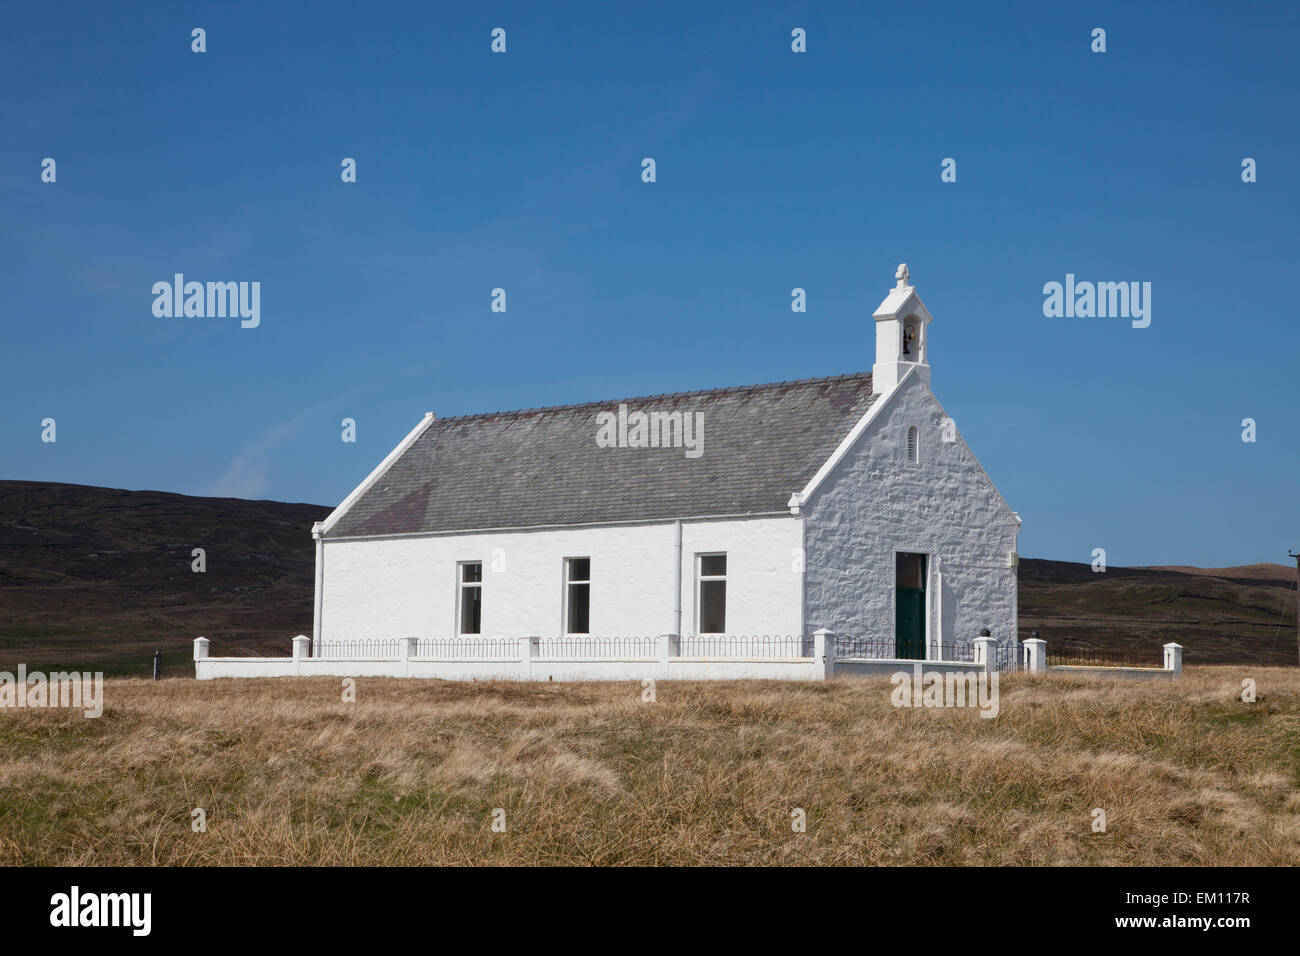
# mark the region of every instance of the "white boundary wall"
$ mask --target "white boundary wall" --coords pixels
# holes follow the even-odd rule
[[[308,656],[310,641],[305,635],[293,639],[294,656],[287,658],[209,658],[207,638],[195,639],[195,678],[304,676],[433,678],[447,680],[590,681],[785,679],[789,680],[825,680],[833,671],[833,644],[828,633],[815,634],[813,657],[678,657],[675,636],[665,635],[659,639],[659,654],[654,657],[601,658],[541,657],[539,638],[519,638],[520,654],[513,658],[424,658],[412,656],[416,638],[403,639],[399,657],[327,659]]]
[[[209,658],[209,640],[201,637],[194,641],[196,679],[276,677],[281,676],[400,677],[456,680],[576,681],[705,680],[775,679],[780,680],[824,680],[835,674],[888,676],[921,664],[929,671],[964,672],[985,670],[983,662],[995,642],[990,637],[977,640],[977,662],[835,659],[833,634],[825,629],[814,634],[810,657],[764,656],[703,657],[678,655],[680,640],[676,635],[661,635],[657,640],[655,657],[541,657],[539,637],[518,638],[518,655],[511,657],[417,657],[418,638],[401,639],[397,657],[318,658],[309,656],[310,639],[302,635],[293,639],[292,658]]]
[[[225,677],[320,676],[353,677],[403,677],[451,680],[573,681],[639,681],[645,679],[708,680],[771,679],[794,680],[823,680],[826,675],[825,666],[813,658],[791,659],[765,658],[674,658],[667,661],[651,660],[475,659],[350,660],[238,658],[212,659],[196,662],[196,677],[201,680]]]
[[[202,636],[193,642],[196,679],[302,676],[366,677],[404,677],[450,680],[577,681],[704,680],[774,679],[779,680],[825,680],[834,675],[885,676],[916,667],[943,673],[986,670],[986,661],[995,659],[995,638],[977,638],[975,662],[924,660],[835,658],[833,633],[824,629],[814,633],[811,657],[699,657],[678,655],[679,639],[675,634],[659,636],[654,657],[541,657],[539,637],[518,638],[518,655],[511,657],[415,657],[418,638],[401,639],[396,657],[319,658],[309,656],[311,641],[304,635],[293,639],[293,657],[263,658],[250,657],[216,658],[208,657],[209,641]],[[1172,642],[1164,646],[1164,668],[1047,666],[1044,641],[1032,638],[1022,644],[1024,671],[1037,674],[1053,673],[1133,679],[1180,679],[1182,668],[1182,646]]]
[[[1163,668],[1090,666],[1082,665],[1047,665],[1046,643],[1043,639],[1032,638],[1022,642],[1023,670],[1036,674],[1060,674],[1064,675],[1114,677],[1129,679],[1164,679],[1177,680],[1181,678],[1183,653],[1183,647],[1173,641],[1163,645]]]

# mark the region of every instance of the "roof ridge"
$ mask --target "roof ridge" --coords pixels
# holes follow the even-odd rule
[[[612,404],[664,400],[747,392],[783,387],[830,383],[851,380],[869,380],[872,376],[870,372],[857,372],[835,375],[740,386],[729,386],[717,388],[610,399],[522,409],[477,413],[456,416],[436,417],[434,424],[483,420],[500,417],[576,410],[587,408],[607,407]]]

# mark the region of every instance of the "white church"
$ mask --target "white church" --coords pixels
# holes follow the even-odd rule
[[[678,634],[681,648],[750,635],[804,636],[824,627],[887,658],[941,659],[942,645],[973,641],[985,629],[1009,652],[1017,640],[1017,543],[1019,522],[931,391],[928,312],[903,265],[874,316],[877,354],[870,373],[446,418],[429,413],[313,533],[317,545],[313,643],[400,638],[629,638]]]

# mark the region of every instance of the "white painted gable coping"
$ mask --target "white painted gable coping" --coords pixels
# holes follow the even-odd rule
[[[798,515],[801,507],[847,454],[870,425],[883,411],[901,390],[903,386],[914,373],[916,369],[909,369],[897,386],[876,400],[839,445],[829,458],[813,476],[802,491],[793,493],[790,498],[788,504],[791,514]]]
[[[429,412],[386,457],[344,500],[324,521],[316,523],[313,527],[313,537],[318,538],[327,533],[347,512],[388,470],[425,431],[433,422],[435,417],[433,412]]]

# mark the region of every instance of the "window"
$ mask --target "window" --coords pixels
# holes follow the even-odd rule
[[[925,573],[926,555],[918,553],[912,553],[896,552],[896,586],[900,588],[923,590],[925,586]]]
[[[727,555],[723,554],[702,554],[697,556],[697,590],[698,632],[704,634],[720,634],[725,632]]]
[[[918,443],[917,428],[914,426],[909,426],[906,438],[907,460],[914,463],[918,461]]]
[[[481,633],[482,578],[482,562],[461,562],[458,566],[458,628],[461,635],[476,635]]]
[[[590,603],[590,558],[566,558],[565,563],[565,633],[584,635],[589,634]]]

